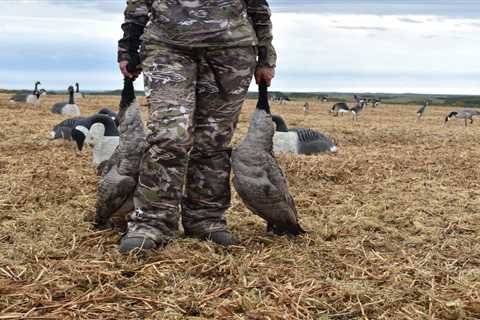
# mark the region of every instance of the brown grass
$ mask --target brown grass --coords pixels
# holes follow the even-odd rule
[[[230,228],[241,240],[241,245],[227,249],[183,237],[164,249],[143,257],[124,257],[117,252],[119,236],[116,232],[95,232],[91,227],[94,209],[97,178],[88,152],[78,156],[72,142],[47,140],[47,135],[53,125],[62,120],[62,116],[50,114],[49,107],[60,97],[47,97],[40,108],[9,104],[6,94],[0,97],[0,319],[279,319],[480,319],[480,206],[479,125],[464,128],[461,120],[453,121],[446,129],[441,125],[447,109],[431,107],[421,123],[415,123],[415,107],[382,105],[378,110],[368,108],[354,124],[349,116],[334,118],[326,114],[330,104],[311,103],[311,114],[303,115],[303,101],[285,106],[274,105],[275,111],[285,116],[291,126],[316,128],[333,137],[339,145],[338,155],[302,156],[281,156],[279,160],[286,173],[304,225],[312,233],[295,240],[266,236],[263,222],[248,212],[235,195],[228,217]],[[112,97],[90,97],[78,103],[86,115],[105,105],[117,105],[119,99]],[[245,132],[253,102],[248,102],[240,122],[236,140]]]

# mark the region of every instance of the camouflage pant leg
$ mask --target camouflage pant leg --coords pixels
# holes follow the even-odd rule
[[[144,48],[142,52],[145,86],[145,90],[149,107],[149,118],[147,126],[147,149],[142,159],[138,184],[134,197],[136,211],[129,217],[128,230],[129,235],[137,235],[147,236],[158,242],[165,242],[175,237],[178,226],[178,220],[179,208],[184,189],[188,155],[193,145],[193,118],[195,107],[195,85],[197,77],[197,61],[190,53],[155,45]]]
[[[199,63],[197,89],[197,97],[195,115],[194,144],[189,158],[185,200],[182,203],[182,222],[187,234],[201,236],[209,232],[225,230],[227,225],[223,215],[230,203],[230,151],[228,147],[231,141],[238,119],[241,107],[245,99],[256,63],[254,49],[247,47],[207,51]]]

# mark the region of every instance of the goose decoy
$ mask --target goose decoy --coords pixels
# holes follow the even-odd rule
[[[40,101],[40,97],[46,92],[44,89],[38,90],[38,86],[42,83],[38,81],[36,81],[34,85],[34,90],[30,93],[18,93],[13,96],[10,98],[10,102],[21,102],[36,105],[38,105]]]
[[[115,122],[116,125],[119,126],[118,120],[118,116],[116,112],[114,112],[111,108],[107,107],[104,107],[98,111],[98,114],[104,114],[111,117]]]
[[[343,102],[341,102],[333,105],[329,112],[332,113],[333,113],[334,116],[338,116],[339,113],[342,114],[350,112],[350,110],[347,104]]]
[[[118,128],[120,135],[119,144],[113,154],[103,167],[101,173],[101,178],[97,193],[95,227],[99,229],[107,229],[112,227],[111,217],[115,214],[125,215],[134,210],[133,195],[137,184],[139,173],[139,166],[146,146],[145,142],[146,136],[140,110],[140,106],[135,98],[133,83],[131,79],[125,78],[120,105],[120,112],[122,119]]]
[[[77,124],[79,120],[82,120],[86,118],[82,117],[75,117],[77,118],[73,118],[67,119],[54,126],[51,132],[50,133],[50,139],[54,140],[55,139],[59,139],[63,138],[64,139],[71,140],[72,138],[72,134],[71,136],[72,131],[75,127]]]
[[[430,100],[425,100],[423,106],[418,110],[416,114],[417,116],[417,120],[420,120],[425,112],[426,112],[426,110],[430,103]]]
[[[284,120],[278,115],[272,115],[272,119],[276,126],[276,131],[273,137],[273,149],[275,154],[286,152],[297,154],[311,155],[326,152],[336,152],[337,148],[331,139],[319,132],[308,128],[298,128],[288,129],[288,128]]]
[[[84,94],[80,92],[79,87],[79,83],[77,83],[79,82],[75,83],[75,89],[74,96],[76,100],[83,98],[84,98]]]
[[[353,119],[354,121],[358,120],[358,115],[363,111],[366,104],[366,101],[363,99],[361,99],[356,96],[354,96],[354,97],[356,101],[356,105],[352,108],[351,107],[350,112],[352,112]]]
[[[470,124],[473,124],[473,118],[474,116],[478,116],[480,115],[480,111],[465,109],[464,109],[457,112],[451,112],[446,116],[444,124],[445,126],[449,120],[453,117],[457,118],[458,119],[464,119],[465,121],[465,126],[467,126],[467,120],[470,120]]]
[[[268,102],[267,83],[262,83],[259,88],[260,96],[247,133],[244,139],[232,152],[233,185],[247,208],[267,221],[267,231],[279,235],[299,235],[305,233],[299,222],[298,216],[294,201],[288,190],[286,179],[273,154],[273,143],[274,129]]]
[[[117,128],[113,120],[109,116],[102,114],[95,114],[91,116],[86,118],[78,118],[72,131],[72,138],[77,144],[78,150],[81,152],[85,143],[91,143],[92,139],[90,130],[91,130],[94,124],[101,124],[103,127],[98,127],[94,130],[97,135],[99,134],[108,137],[118,137],[119,133]]]
[[[74,92],[74,88],[70,85],[68,89],[69,97],[69,101],[67,102],[63,102],[55,103],[51,109],[51,112],[64,115],[76,116],[80,116],[80,111],[79,107],[75,104]]]
[[[307,102],[305,102],[304,107],[304,113],[309,113],[310,109],[309,103]]]

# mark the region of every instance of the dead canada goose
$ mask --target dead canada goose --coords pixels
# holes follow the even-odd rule
[[[300,154],[311,155],[326,152],[336,152],[337,148],[331,139],[319,132],[308,128],[295,128],[289,129],[283,119],[277,115],[272,115],[272,119],[275,124],[276,130],[273,139],[273,149],[275,153],[287,152],[295,154]]]
[[[133,211],[134,207],[133,200],[133,194],[137,183],[139,172],[139,165],[145,149],[145,134],[139,105],[135,98],[133,83],[132,79],[125,79],[124,87],[120,104],[120,112],[121,121],[118,129],[120,136],[119,144],[110,159],[106,161],[102,169],[100,182],[97,191],[95,227],[99,229],[106,229],[112,227],[111,217],[115,214],[125,215]]]
[[[467,126],[467,120],[470,120],[470,124],[473,124],[473,117],[476,116],[480,116],[480,111],[465,109],[464,109],[457,112],[451,112],[446,116],[444,124],[446,125],[449,120],[453,117],[457,118],[458,119],[464,119],[465,121],[465,126]]]
[[[266,84],[261,84],[259,100],[247,133],[242,142],[232,152],[232,167],[234,175],[233,182],[234,186],[247,208],[267,221],[267,232],[272,231],[276,234],[300,235],[305,232],[299,224],[297,212],[293,198],[289,193],[286,180],[273,154],[273,141],[274,129],[269,106],[267,88]]]

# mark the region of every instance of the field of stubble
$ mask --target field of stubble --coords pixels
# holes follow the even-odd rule
[[[315,128],[329,135],[337,142],[339,151],[336,155],[278,157],[297,203],[303,226],[311,233],[295,240],[265,235],[263,221],[249,213],[235,195],[227,216],[231,230],[241,239],[240,245],[227,249],[183,237],[166,248],[144,257],[125,257],[117,252],[119,236],[115,231],[97,232],[90,227],[94,212],[97,177],[92,167],[90,149],[78,155],[72,142],[46,139],[51,127],[64,118],[49,112],[52,103],[67,98],[47,96],[40,107],[9,104],[7,95],[0,95],[0,319],[343,319],[479,319],[480,312],[480,124],[465,128],[461,119],[442,127],[443,119],[448,109],[431,107],[421,122],[415,122],[416,107],[384,105],[377,109],[368,108],[354,124],[349,116],[333,118],[326,112],[332,104],[311,102],[311,114],[303,115],[303,101],[284,106],[274,105],[273,110],[285,117],[289,125]],[[119,104],[116,97],[89,97],[78,102],[84,115],[92,114],[102,106]],[[254,102],[249,101],[244,109],[235,142],[245,133]]]

